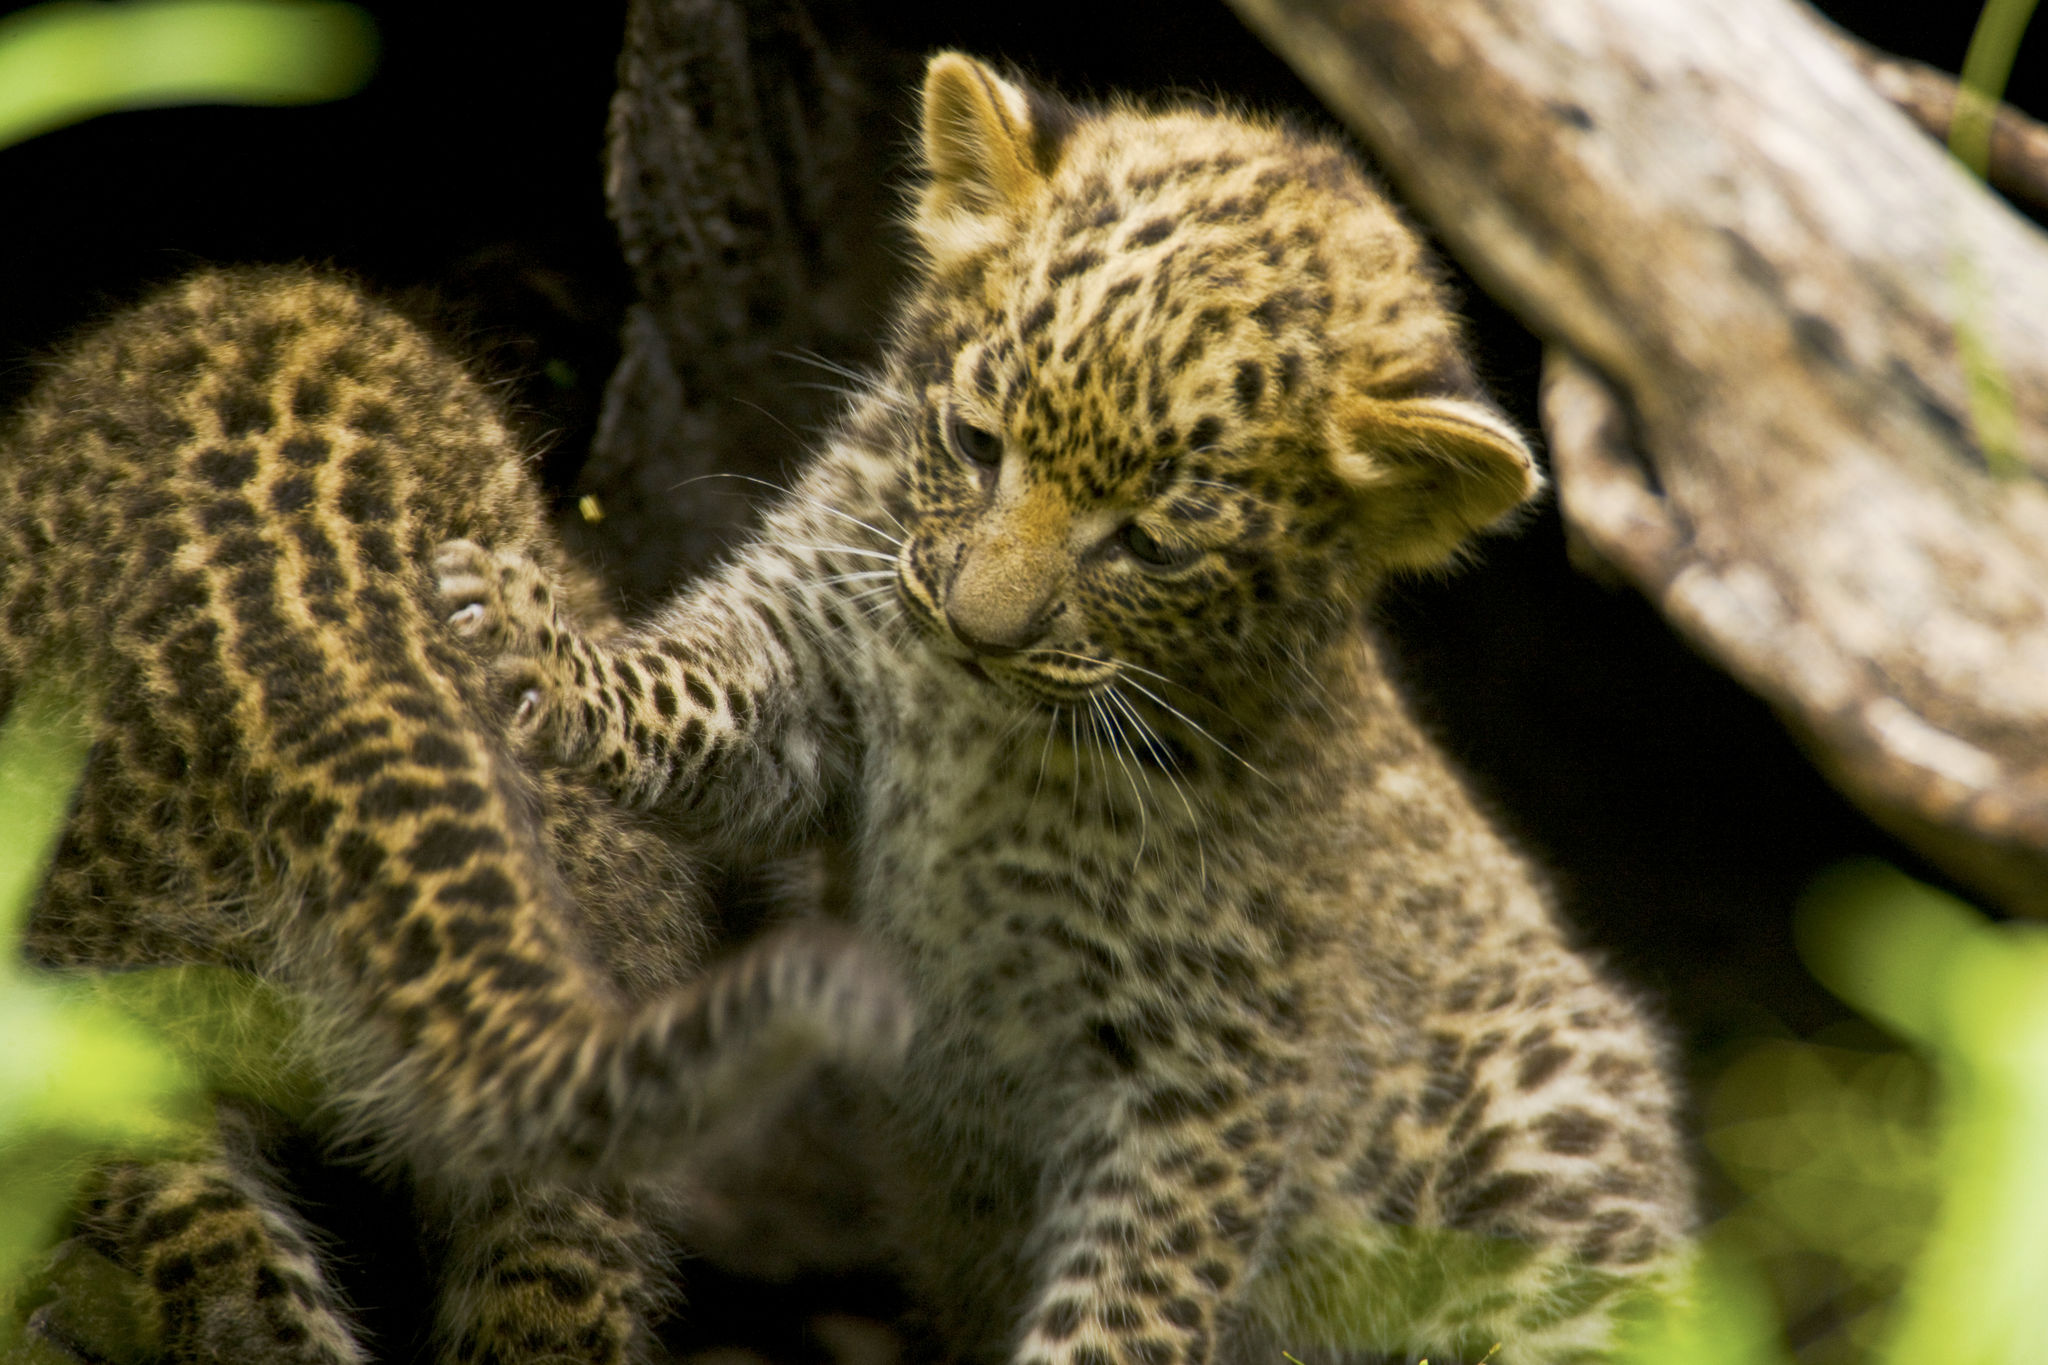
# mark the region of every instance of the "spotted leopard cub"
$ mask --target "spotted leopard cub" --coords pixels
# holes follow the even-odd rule
[[[94,737],[88,773],[28,930],[27,956],[52,969],[200,963],[251,971],[284,988],[311,1016],[304,1035],[332,1128],[366,1138],[416,1180],[452,1246],[441,1314],[445,1358],[611,1362],[645,1354],[671,1259],[648,1198],[701,1131],[813,1057],[886,1058],[908,1028],[892,980],[844,934],[800,933],[705,971],[703,905],[678,849],[581,783],[513,760],[476,664],[443,631],[426,560],[435,544],[462,536],[564,571],[523,456],[482,390],[406,322],[331,279],[271,270],[200,274],[130,312],[63,355],[0,439],[0,708],[39,679],[61,681]],[[348,1362],[363,1354],[302,1223],[262,1172],[230,1111],[218,1146],[181,1160],[115,1166],[103,1173],[84,1236],[139,1276],[165,1353],[187,1361]]]
[[[1667,1268],[1693,1214],[1662,1046],[1634,1003],[1568,940],[1538,875],[1487,819],[1396,695],[1366,615],[1388,577],[1441,565],[1538,489],[1528,447],[1478,394],[1429,262],[1352,158],[1331,142],[1236,113],[1067,106],[950,53],[932,61],[923,94],[925,185],[910,215],[923,260],[882,367],[755,543],[644,626],[606,642],[582,639],[542,609],[534,566],[459,543],[442,550],[444,606],[489,651],[539,744],[690,830],[753,840],[847,813],[859,857],[859,921],[910,963],[920,1023],[906,1080],[880,1117],[927,1184],[905,1209],[900,1241],[963,1358],[1077,1365],[1368,1360],[1390,1353],[1551,1363],[1596,1358],[1611,1344],[1618,1307]]]

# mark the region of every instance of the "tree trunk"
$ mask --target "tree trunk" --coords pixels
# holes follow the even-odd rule
[[[1647,593],[1681,632],[1773,704],[1836,781],[1875,816],[1976,888],[2013,909],[2048,914],[2048,299],[2048,243],[1879,97],[1803,7],[1772,0],[1232,0],[1376,152],[1391,177],[1476,277],[1553,347],[1544,405],[1564,514],[1575,535]]]
[[[897,270],[887,223],[892,203],[884,171],[898,158],[900,93],[914,82],[915,59],[867,37],[856,5],[843,0],[632,0],[609,129],[606,193],[638,296],[626,322],[623,357],[607,391],[598,433],[578,491],[595,497],[603,520],[576,529],[581,547],[631,603],[653,602],[746,534],[754,510],[783,485],[813,436],[836,413],[844,375],[869,363]]]

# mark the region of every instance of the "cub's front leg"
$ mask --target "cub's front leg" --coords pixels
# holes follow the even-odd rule
[[[630,807],[664,809],[707,835],[751,845],[803,827],[823,810],[847,768],[832,739],[848,732],[828,668],[792,605],[766,589],[767,578],[741,562],[634,629],[599,638],[582,631],[563,608],[563,593],[548,571],[527,557],[456,539],[437,547],[433,562],[440,607],[452,630],[488,658],[517,733],[543,756],[592,776]]]
[[[1017,1365],[1202,1365],[1213,1360],[1230,1324],[1226,1309],[1240,1294],[1261,1235],[1269,1223],[1283,1156],[1273,1129],[1250,1099],[1222,1084],[1169,1082],[1119,1093],[1098,1122],[1082,1124],[1053,1162],[1060,1179],[1050,1189],[1026,1249],[1034,1286],[1013,1357]]]

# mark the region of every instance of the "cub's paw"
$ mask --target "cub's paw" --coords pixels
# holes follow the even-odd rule
[[[472,541],[457,538],[436,546],[431,561],[439,606],[450,630],[482,653],[540,654],[553,650],[558,627],[554,585],[549,573],[524,554],[490,550]]]
[[[693,1161],[712,1132],[730,1134],[782,1112],[806,1083],[820,1079],[820,1066],[841,1066],[867,1082],[880,1078],[902,1061],[912,1041],[912,1007],[902,979],[883,957],[843,927],[812,921],[789,926],[718,962],[652,1014],[607,1079],[618,1098],[603,1113],[642,1113],[656,1119],[651,1125],[608,1123],[616,1163],[629,1167]]]
[[[847,928],[824,920],[807,920],[781,930],[715,970],[715,1030],[728,1036],[748,1034],[781,1042],[770,1047],[787,1048],[797,1054],[863,1068],[889,1069],[902,1061],[910,1045],[915,1020],[904,980],[887,957]]]
[[[39,1280],[23,1287],[22,1300],[43,1299],[20,1325],[12,1346],[0,1346],[0,1365],[146,1365],[161,1358],[162,1345],[145,1312],[146,1291],[140,1279],[79,1238],[72,1238],[55,1249]]]
[[[535,739],[548,730],[551,664],[559,658],[566,638],[557,612],[557,586],[544,568],[522,553],[492,551],[464,538],[441,543],[431,557],[437,608],[451,633],[466,643],[490,667],[496,691],[507,705],[514,734]]]

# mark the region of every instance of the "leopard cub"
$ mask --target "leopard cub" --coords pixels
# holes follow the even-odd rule
[[[94,739],[86,778],[28,927],[27,956],[49,969],[201,964],[259,974],[303,1006],[305,1060],[318,1075],[327,1130],[363,1138],[416,1183],[450,1247],[440,1324],[447,1359],[616,1361],[645,1355],[670,1276],[668,1179],[710,1125],[751,1108],[815,1057],[884,1060],[901,1050],[908,1023],[894,978],[844,932],[801,931],[705,969],[705,908],[683,851],[573,778],[515,759],[476,665],[441,629],[426,557],[448,537],[469,536],[563,570],[524,456],[484,391],[413,326],[338,281],[276,269],[201,273],[124,314],[62,354],[0,440],[0,709],[41,682],[66,688]],[[82,1235],[137,1277],[163,1350],[178,1361],[351,1362],[365,1352],[301,1221],[242,1140],[255,1126],[227,1111],[214,1149],[103,1171]]]
[[[585,639],[546,607],[544,566],[467,541],[442,547],[443,611],[485,652],[540,750],[591,774],[625,801],[713,839],[790,837],[845,816],[858,862],[857,919],[908,962],[920,1022],[905,1082],[876,1107],[916,1178],[897,1237],[952,1350],[964,1358],[1076,1365],[1369,1360],[1391,1352],[1523,1362],[1583,1361],[1608,1349],[1620,1306],[1668,1269],[1693,1215],[1664,1048],[1639,1009],[1569,938],[1536,870],[1493,826],[1396,694],[1367,613],[1389,577],[1442,565],[1539,488],[1528,446],[1478,392],[1430,262],[1353,158],[1331,141],[1234,112],[1069,105],[947,53],[931,61],[923,94],[924,184],[909,217],[922,257],[881,366],[753,544],[646,624],[607,640]]]

